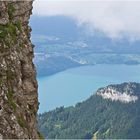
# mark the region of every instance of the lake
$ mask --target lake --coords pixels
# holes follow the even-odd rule
[[[47,77],[39,77],[37,78],[39,86],[39,99],[40,105],[38,113],[42,113],[56,108],[56,107],[65,106],[69,106],[74,105],[78,102],[85,100],[91,96],[98,88],[106,86],[110,84],[116,84],[124,82],[140,82],[140,65],[116,65],[100,64],[102,65],[86,66],[85,66],[69,69]]]

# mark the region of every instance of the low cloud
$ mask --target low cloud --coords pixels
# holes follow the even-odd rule
[[[140,39],[140,1],[132,1],[128,0],[121,1],[97,0],[35,0],[34,3],[34,9],[33,11],[35,15],[44,16],[53,16],[60,15],[69,16],[75,19],[76,20],[78,25],[86,25],[91,33],[95,31],[95,29],[96,29],[104,33],[109,37],[114,39],[115,38],[120,38],[127,37],[132,40]]]

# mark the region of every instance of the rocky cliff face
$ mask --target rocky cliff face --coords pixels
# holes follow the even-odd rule
[[[38,138],[38,135],[36,127],[37,122],[36,121],[36,117],[38,106],[37,83],[36,78],[35,80],[36,74],[35,69],[32,61],[33,57],[33,46],[30,40],[30,34],[31,30],[28,25],[28,21],[32,12],[32,1],[0,1],[0,138]]]

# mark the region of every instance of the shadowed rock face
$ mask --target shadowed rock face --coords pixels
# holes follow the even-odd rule
[[[0,1],[0,138],[38,138],[38,134],[36,124],[37,126],[36,116],[38,108],[38,102],[37,87],[38,89],[36,78],[36,72],[32,61],[33,57],[33,46],[30,40],[30,34],[31,30],[28,24],[30,16],[32,12],[32,1]]]

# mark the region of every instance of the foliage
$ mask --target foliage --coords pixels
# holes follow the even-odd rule
[[[21,31],[22,30],[21,23],[22,22],[18,21],[15,23],[9,23],[5,25],[0,25],[0,40],[3,40],[7,46],[10,46],[12,42],[18,41],[17,40],[17,30]]]
[[[13,18],[13,14],[15,11],[15,6],[14,8],[13,4],[8,4],[8,11],[9,19],[12,19]]]
[[[26,127],[25,121],[24,121],[23,117],[18,117],[17,119],[18,123],[22,128],[25,127]]]
[[[15,25],[18,29],[20,32],[22,29],[21,21],[17,21],[15,24]]]
[[[4,39],[9,36],[8,35],[8,34],[13,37],[15,37],[17,35],[16,32],[16,26],[12,23],[10,23],[6,25],[0,25],[0,37]]]
[[[16,36],[16,26],[15,25],[10,23],[10,25],[9,23],[7,27],[7,31],[12,37],[12,35]]]
[[[7,96],[9,105],[14,109],[15,112],[17,106],[16,105],[16,104],[13,99],[13,94],[11,90],[9,90]]]
[[[38,122],[39,122],[38,126],[40,131],[46,138],[51,139],[67,139],[65,138],[72,139],[92,139],[90,138],[99,139],[107,139],[111,138],[116,139],[135,139],[140,138],[140,103],[139,99],[134,103],[135,102],[129,103],[124,103],[117,101],[113,101],[105,99],[95,94],[96,95],[93,95],[87,100],[81,103],[79,103],[74,107],[70,107],[66,108],[62,107],[46,113],[40,114],[38,116]],[[140,96],[140,84],[135,84],[133,89],[134,93],[132,94],[136,94],[139,98]],[[120,91],[126,89],[127,85],[123,84],[125,85],[116,86]],[[59,127],[55,127],[58,126],[59,124]]]
[[[4,25],[0,25],[0,38],[5,38],[7,34],[7,31]]]
[[[43,135],[38,131],[39,140],[40,139],[45,139]]]

